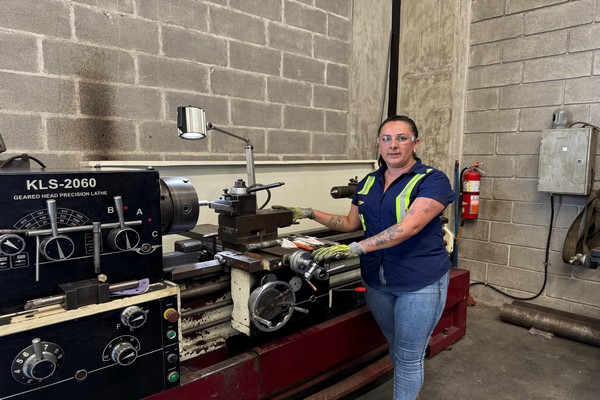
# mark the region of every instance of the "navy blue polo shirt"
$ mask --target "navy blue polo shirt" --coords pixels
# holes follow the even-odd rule
[[[362,278],[367,285],[377,288],[382,286],[379,274],[382,267],[385,286],[393,290],[408,291],[415,291],[431,284],[443,276],[451,266],[450,258],[444,246],[442,226],[440,218],[433,218],[420,232],[394,247],[367,253],[361,256],[361,270]],[[435,200],[447,207],[454,199],[454,194],[448,177],[442,172],[427,166],[418,159],[416,164],[406,173],[397,178],[384,193],[384,173],[387,167],[383,166],[376,171],[366,176],[357,186],[352,203],[357,206],[365,232],[365,238],[373,236],[397,223],[401,207],[408,206],[419,196]],[[406,192],[405,188],[410,192],[408,197]]]

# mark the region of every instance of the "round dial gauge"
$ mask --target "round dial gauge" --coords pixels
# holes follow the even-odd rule
[[[44,239],[40,244],[40,251],[43,256],[49,260],[54,261],[58,261],[66,259],[72,256],[75,249],[75,245],[72,239],[67,236],[61,235],[56,236],[51,236]]]
[[[11,256],[12,255],[16,255],[22,252],[25,248],[25,242],[23,238],[15,234],[5,234],[0,236],[0,254]]]

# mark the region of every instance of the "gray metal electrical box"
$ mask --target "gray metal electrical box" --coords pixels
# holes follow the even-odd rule
[[[538,176],[538,191],[559,194],[588,195],[592,189],[595,164],[597,137],[595,130],[591,128],[550,129],[542,131]]]

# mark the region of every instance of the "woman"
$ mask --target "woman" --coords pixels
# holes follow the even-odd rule
[[[346,245],[340,245],[322,248],[313,252],[313,259],[320,261],[332,258],[360,256],[362,279],[367,289],[366,294],[367,303],[389,344],[394,371],[394,400],[415,400],[424,381],[424,357],[429,338],[441,316],[445,304],[451,261],[444,247],[442,227],[439,215],[455,199],[448,177],[442,172],[422,164],[416,153],[419,145],[418,130],[413,120],[405,116],[393,116],[383,122],[378,131],[378,144],[380,168],[359,182],[348,215],[336,215],[306,208],[291,208],[296,219],[310,218],[334,230],[349,232],[362,228],[365,233],[363,240]]]

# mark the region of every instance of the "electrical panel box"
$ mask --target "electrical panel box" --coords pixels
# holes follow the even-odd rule
[[[592,188],[594,175],[597,138],[594,128],[549,129],[542,131],[538,177],[538,191],[559,194],[588,195]]]

